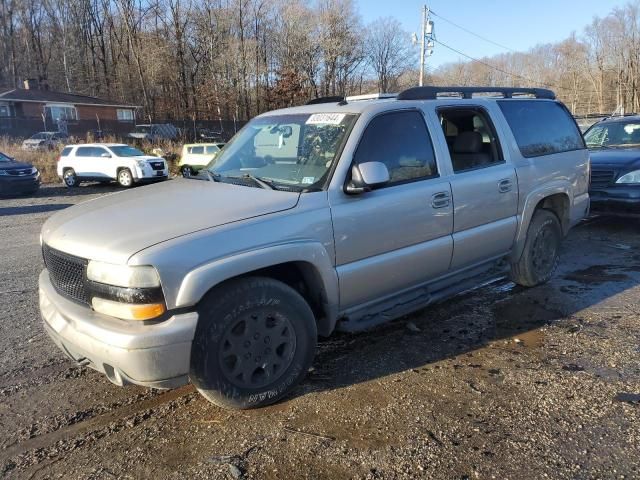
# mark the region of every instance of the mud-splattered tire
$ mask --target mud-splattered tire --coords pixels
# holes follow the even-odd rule
[[[551,211],[540,209],[535,212],[529,226],[522,255],[517,263],[511,265],[511,279],[517,284],[528,287],[532,287],[549,281],[557,265],[562,235],[562,229],[557,216]]]
[[[213,290],[199,303],[198,310],[199,318],[191,353],[190,379],[201,394],[210,401],[222,407],[244,409],[259,407],[273,403],[284,397],[306,374],[314,358],[317,339],[317,329],[314,316],[308,304],[300,294],[285,284],[270,278],[249,277],[231,281]]]

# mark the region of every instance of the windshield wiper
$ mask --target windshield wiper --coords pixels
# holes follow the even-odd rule
[[[220,180],[220,174],[215,174],[210,171],[207,169],[205,169],[207,176],[209,181],[215,182],[219,182]]]
[[[245,173],[240,176],[229,176],[224,178],[249,179],[259,186],[264,189],[268,189],[275,190],[278,188],[270,182],[264,180],[249,173]]]

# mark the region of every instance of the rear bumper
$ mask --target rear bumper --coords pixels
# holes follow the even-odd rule
[[[590,192],[592,212],[603,212],[617,214],[640,214],[640,186],[618,186]]]
[[[70,358],[79,364],[88,366],[106,375],[110,381],[118,385],[133,384],[156,388],[174,388],[188,383],[188,377],[191,347],[198,316],[195,312],[174,315],[165,321],[155,324],[147,325],[124,321],[99,314],[89,308],[66,299],[56,292],[49,278],[48,271],[44,270],[40,275],[39,282],[40,307],[45,329],[56,345]]]

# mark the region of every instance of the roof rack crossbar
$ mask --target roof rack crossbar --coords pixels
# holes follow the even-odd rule
[[[505,98],[513,98],[514,96],[529,95],[539,99],[549,99],[553,100],[557,97],[554,92],[548,89],[539,88],[511,87],[469,87],[447,86],[443,87],[437,86],[425,86],[421,87],[415,87],[402,91],[397,97],[398,100],[429,100],[438,99],[440,94],[448,94],[449,98],[452,96],[459,96],[466,99],[473,98],[474,94],[482,94],[491,93],[500,94]]]
[[[339,103],[345,101],[344,97],[340,96],[324,96],[326,97],[313,98],[306,102],[306,105],[311,105],[329,103]]]

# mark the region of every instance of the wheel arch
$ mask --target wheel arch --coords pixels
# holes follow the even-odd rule
[[[569,183],[564,182],[543,187],[530,193],[527,197],[521,215],[512,253],[512,260],[517,261],[523,252],[529,226],[534,214],[537,210],[542,208],[553,212],[559,219],[562,229],[563,236],[567,234],[571,226],[571,219],[572,191]]]
[[[193,270],[186,275],[179,289],[176,300],[176,308],[189,307],[195,305],[207,294],[229,280],[252,276],[268,277],[281,281],[298,291],[310,306],[315,316],[319,334],[326,337],[334,330],[337,319],[339,300],[339,294],[337,274],[326,250],[323,245],[313,242],[299,243],[269,247],[255,251],[245,252],[229,257],[209,262]]]

